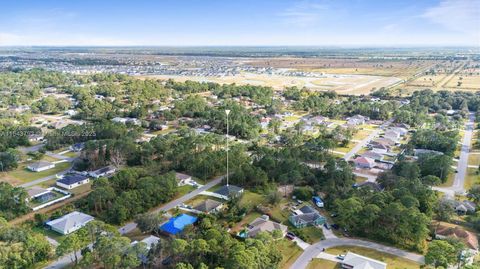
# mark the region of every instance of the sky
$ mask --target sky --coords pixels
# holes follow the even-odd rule
[[[475,46],[480,46],[480,0],[277,0],[114,0],[29,0],[2,0],[0,6],[0,46],[207,46]]]

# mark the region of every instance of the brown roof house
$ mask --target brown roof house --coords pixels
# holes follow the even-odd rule
[[[247,236],[250,237],[255,237],[258,233],[263,232],[272,232],[275,230],[279,230],[282,234],[282,238],[286,234],[288,229],[286,225],[285,225],[275,222],[269,220],[269,216],[265,215],[264,215],[260,217],[251,222],[248,226]]]
[[[450,238],[455,238],[460,240],[465,243],[465,245],[469,248],[473,250],[478,250],[478,240],[477,236],[473,233],[466,230],[459,226],[451,226],[441,225],[441,224],[436,227],[435,233],[435,237],[439,239]]]
[[[354,159],[353,162],[357,168],[370,169],[374,167],[375,165],[375,160],[371,158],[367,157],[358,157]]]

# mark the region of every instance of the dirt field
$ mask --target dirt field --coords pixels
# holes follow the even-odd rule
[[[402,61],[396,60],[371,59],[353,58],[350,59],[346,58],[342,59],[330,58],[262,58],[258,59],[253,59],[245,63],[259,67],[292,68],[296,69],[314,71],[332,74],[346,74],[369,75],[392,76],[394,77],[407,78],[428,67],[434,65],[437,61],[427,60],[406,60]]]
[[[147,78],[166,79],[171,78],[180,81],[190,80],[199,81],[210,81],[220,83],[252,84],[253,85],[270,86],[276,89],[280,90],[286,87],[294,86],[301,87],[306,87],[315,90],[333,90],[339,93],[352,94],[367,94],[374,90],[382,87],[386,87],[399,81],[399,78],[378,76],[358,75],[336,75],[326,74],[321,77],[299,77],[276,75],[259,74],[249,73],[243,73],[237,76],[213,77],[200,77],[178,76],[161,75],[151,76],[144,76],[139,78]]]

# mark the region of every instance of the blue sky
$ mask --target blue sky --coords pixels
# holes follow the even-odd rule
[[[37,0],[2,1],[0,11],[0,46],[25,45],[79,45],[111,45],[115,46],[138,45],[194,46],[207,45],[253,45],[364,46],[411,46],[480,45],[480,0],[271,0],[156,0],[115,1],[111,0],[77,0],[37,1]]]

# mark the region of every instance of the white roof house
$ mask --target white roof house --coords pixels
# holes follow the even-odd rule
[[[159,238],[155,236],[151,235],[141,240],[140,242],[142,242],[146,244],[147,249],[151,249],[152,247],[153,246],[159,242],[160,238]],[[139,242],[137,241],[135,241],[131,243],[131,245],[135,245]]]
[[[55,164],[47,161],[38,161],[40,162],[36,162],[29,165],[27,167],[30,171],[37,172],[39,172],[47,170],[55,167]]]
[[[386,269],[387,265],[386,263],[376,260],[363,256],[350,252],[349,251],[342,262],[342,268],[347,269]]]
[[[74,211],[60,218],[48,222],[45,224],[53,230],[64,235],[69,234],[78,230],[86,225],[90,221],[94,220],[94,217],[77,211]]]

